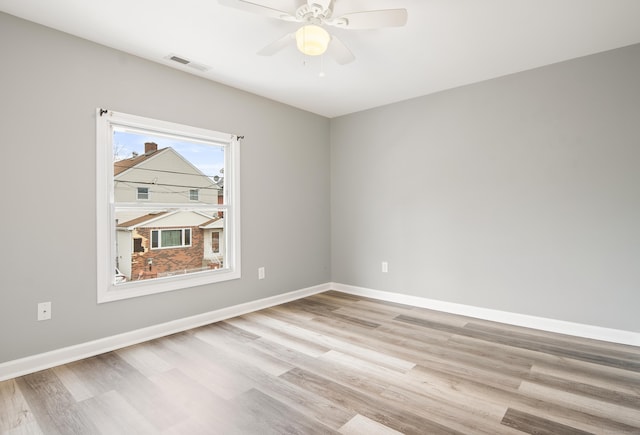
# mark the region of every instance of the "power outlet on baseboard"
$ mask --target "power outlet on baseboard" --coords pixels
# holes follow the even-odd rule
[[[381,264],[381,269],[382,273],[388,273],[388,263],[387,261],[383,261]]]
[[[259,267],[258,270],[258,279],[261,280],[265,278],[265,267]]]

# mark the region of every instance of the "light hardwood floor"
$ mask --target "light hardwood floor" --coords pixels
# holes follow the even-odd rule
[[[522,434],[640,434],[640,348],[565,336],[373,300],[330,291],[322,294],[0,383],[0,434],[280,434]]]

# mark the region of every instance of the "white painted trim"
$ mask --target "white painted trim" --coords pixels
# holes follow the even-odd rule
[[[377,290],[337,283],[331,283],[330,288],[340,292],[398,303],[450,313],[540,330],[628,345],[640,346],[640,333],[636,332],[608,328],[534,316],[466,305],[391,292]]]
[[[361,296],[477,318],[553,332],[635,346],[640,346],[640,333],[601,327],[483,308],[407,295],[336,283],[326,283],[315,286],[233,306],[128,332],[11,361],[0,363],[0,381],[6,380],[136,344],[252,312],[309,296],[330,290]]]
[[[93,356],[125,347],[194,328],[224,320],[233,317],[281,304],[330,290],[330,283],[319,285],[225,308],[152,326],[96,340],[6,362],[0,364],[0,381],[9,379]]]

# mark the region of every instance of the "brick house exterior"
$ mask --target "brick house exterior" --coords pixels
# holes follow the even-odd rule
[[[203,268],[203,258],[202,254],[203,250],[203,231],[197,227],[187,227],[191,229],[191,246],[187,247],[178,247],[154,249],[151,248],[151,231],[163,229],[182,229],[185,227],[145,227],[137,228],[133,233],[133,237],[142,239],[143,252],[134,252],[131,261],[132,266],[131,275],[132,279],[147,279],[166,275],[172,273],[179,273],[179,271],[188,271],[197,270]]]

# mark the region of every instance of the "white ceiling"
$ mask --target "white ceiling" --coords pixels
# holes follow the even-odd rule
[[[306,57],[295,50],[294,44],[270,57],[257,56],[256,52],[271,42],[296,29],[297,24],[264,17],[223,6],[212,0],[0,0],[1,11],[166,65],[328,117],[333,117],[549,64],[640,42],[640,0],[335,0],[334,16],[353,11],[395,8],[407,8],[409,17],[406,27],[371,30],[351,30],[327,28],[348,46],[357,58],[354,62],[343,66],[326,57],[322,60],[325,77],[319,77],[321,66],[319,57]],[[277,9],[293,12],[304,0],[250,0]],[[210,67],[205,73],[165,59],[170,53]]]

